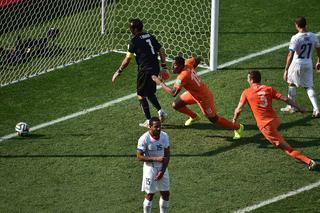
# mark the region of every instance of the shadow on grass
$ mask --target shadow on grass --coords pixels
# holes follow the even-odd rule
[[[190,126],[184,126],[183,124],[179,125],[173,124],[163,124],[162,127],[163,130],[168,129],[176,129],[187,130],[191,129],[204,130],[219,130],[232,131],[228,129],[227,129],[216,124],[213,124],[208,121],[207,123],[200,123],[200,122],[193,124]],[[249,125],[245,125],[245,129],[248,130],[252,130],[257,129],[256,125],[248,124]]]
[[[18,136],[14,138],[8,139],[8,141],[13,140],[20,140],[18,141],[23,140],[38,139],[49,139],[49,137],[45,135],[41,134],[40,134],[28,133],[30,134],[20,137]]]
[[[211,156],[219,154],[247,144],[257,144],[258,148],[269,149],[278,149],[275,146],[265,139],[261,132],[260,132],[250,137],[244,137],[238,140],[233,140],[232,137],[217,135],[210,135],[204,137],[219,138],[225,138],[225,140],[232,142],[228,145],[200,154],[192,155],[186,154],[188,155],[177,155],[185,157],[190,156]],[[320,142],[318,137],[286,137],[285,139],[294,149],[298,148],[309,147],[319,146]],[[282,123],[279,129],[281,133],[281,129],[288,129],[299,126],[307,126],[309,121],[314,120],[309,116],[305,116],[293,122],[286,123]],[[245,125],[245,130],[252,130],[257,129],[256,125]],[[295,139],[304,139],[303,142]],[[191,127],[197,127],[195,125]]]
[[[278,149],[265,139],[263,135],[259,132],[251,137],[244,137],[238,140],[233,140],[231,136],[211,135],[203,137],[218,138],[225,138],[225,140],[230,142],[228,145],[212,150],[203,153],[187,154],[180,153],[170,155],[173,157],[195,157],[212,156],[217,155],[248,144],[257,144],[258,148],[269,149]],[[137,155],[133,154],[19,154],[1,154],[0,158],[103,158],[124,157],[133,158]],[[320,142],[318,137],[302,137],[286,137],[287,142],[295,148],[310,147],[319,146]],[[179,125],[165,124],[163,128],[174,129],[210,129],[215,130],[210,123],[198,123],[188,127],[184,127],[183,125]],[[301,126],[305,126],[310,120],[314,120],[309,116],[305,116],[293,122],[285,123],[281,124],[280,129],[288,129],[294,127]],[[19,140],[36,139],[42,139],[47,137],[45,135],[37,134],[31,134],[24,137],[19,138]],[[256,125],[246,125],[245,128],[247,130],[257,129]],[[295,139],[304,139],[303,142]],[[224,128],[219,128],[219,130]]]

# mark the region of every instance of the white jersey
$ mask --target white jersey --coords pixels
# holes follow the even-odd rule
[[[164,156],[164,149],[169,147],[169,139],[167,133],[166,133],[162,131],[160,133],[160,138],[157,140],[151,136],[149,132],[144,133],[139,139],[138,141],[137,150],[143,152],[145,156],[154,157],[159,157]],[[144,162],[144,166],[161,167],[162,167],[162,163],[160,162]]]
[[[298,33],[293,36],[292,36],[289,47],[289,51],[293,51],[294,53],[293,61],[294,63],[307,64],[312,64],[312,52],[313,48],[320,48],[320,45],[318,39],[314,33],[310,32],[306,32],[304,33],[298,32]]]

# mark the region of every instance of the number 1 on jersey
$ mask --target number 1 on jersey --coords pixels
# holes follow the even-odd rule
[[[155,53],[154,48],[150,39],[147,39],[146,41],[149,45],[151,49],[152,54],[154,55]]]

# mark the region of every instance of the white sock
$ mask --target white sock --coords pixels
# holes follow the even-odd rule
[[[289,86],[288,89],[288,98],[293,99],[291,100],[295,101],[296,93],[296,87],[294,86]],[[287,105],[287,108],[295,108],[290,105]]]
[[[146,213],[151,213],[152,207],[152,201],[150,201],[146,199],[144,199],[143,206],[143,212]]]
[[[169,211],[169,201],[163,200],[161,196],[159,202],[160,213],[168,213]]]
[[[319,111],[319,110],[317,102],[317,96],[315,91],[313,87],[310,87],[306,89],[308,95],[313,107],[313,111]]]
[[[291,100],[295,101],[296,93],[296,87],[294,86],[289,86],[288,89],[288,98],[293,99]]]

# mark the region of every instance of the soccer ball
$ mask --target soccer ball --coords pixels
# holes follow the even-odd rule
[[[19,122],[17,125],[16,123],[15,130],[19,136],[23,136],[29,133],[29,128],[27,123],[23,122]]]

